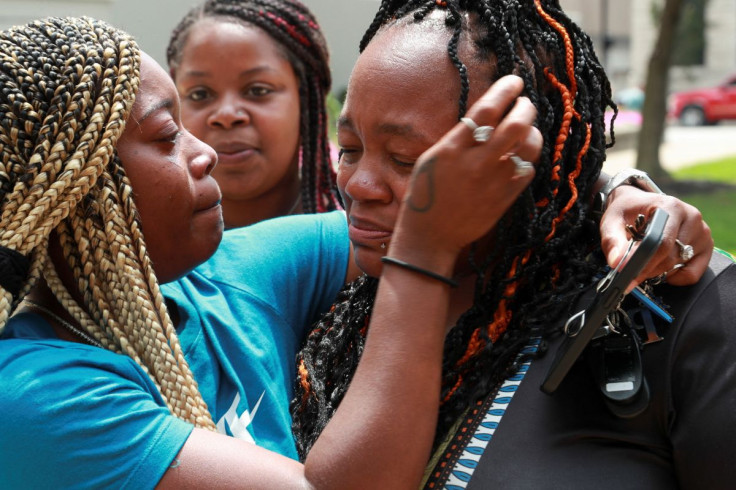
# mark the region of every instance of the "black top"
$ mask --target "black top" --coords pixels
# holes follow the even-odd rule
[[[710,268],[696,286],[684,288],[661,285],[656,290],[675,318],[672,324],[659,331],[665,340],[644,347],[642,353],[644,371],[651,394],[651,403],[640,415],[630,419],[616,417],[609,411],[585,361],[576,363],[555,393],[548,395],[539,390],[557,348],[554,341],[545,357],[533,361],[507,408],[467,485],[468,489],[509,488],[529,489],[536,488],[646,489],[685,488],[711,489],[736,487],[736,263],[715,252]],[[435,482],[429,487],[438,489],[442,484]],[[451,452],[452,442],[444,452]]]

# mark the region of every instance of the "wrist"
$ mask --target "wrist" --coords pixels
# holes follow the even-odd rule
[[[625,185],[630,185],[647,192],[651,192],[659,194],[665,194],[648,175],[647,173],[636,169],[626,169],[619,172],[609,179],[607,183],[597,192],[594,198],[593,209],[594,214],[599,218],[606,211],[611,193],[620,186]]]
[[[453,275],[455,266],[460,250],[440,245],[440,240],[428,237],[419,237],[400,229],[395,231],[385,255],[411,263],[419,267],[430,270],[438,274],[449,277]]]

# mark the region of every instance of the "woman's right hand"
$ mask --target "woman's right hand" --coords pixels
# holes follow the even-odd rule
[[[461,249],[488,233],[533,179],[534,171],[531,167],[527,172],[517,172],[517,168],[510,156],[515,154],[525,161],[536,162],[541,152],[543,137],[534,125],[536,110],[528,98],[521,96],[524,82],[517,76],[510,75],[497,80],[469,110],[467,116],[479,126],[486,125],[496,127],[487,142],[477,142],[469,126],[461,121],[439,141],[422,155],[415,168],[409,191],[405,198],[392,245],[392,254],[404,255],[400,249],[407,247],[413,262],[420,260],[427,266],[437,263],[437,254],[447,254],[453,261]],[[423,261],[420,257],[423,252],[430,254]],[[450,274],[451,270],[438,271]]]

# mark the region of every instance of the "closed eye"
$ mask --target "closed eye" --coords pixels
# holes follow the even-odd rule
[[[340,148],[339,151],[338,162],[342,164],[350,164],[355,163],[359,159],[359,155],[360,151],[355,149],[344,148]]]
[[[411,168],[415,165],[415,161],[406,161],[398,159],[394,157],[391,158],[391,159],[393,163],[400,167],[405,168]]]

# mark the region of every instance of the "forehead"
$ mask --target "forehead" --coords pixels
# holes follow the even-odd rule
[[[447,56],[441,33],[437,32],[427,38],[422,35],[413,26],[406,28],[391,28],[378,34],[359,57],[350,79],[344,113],[355,119],[373,116],[399,124],[416,124],[417,120],[432,116],[434,120],[441,118],[446,119],[448,124],[452,123],[452,114],[456,109],[460,85],[453,67]]]
[[[461,89],[460,76],[448,53],[448,44],[452,35],[448,28],[435,22],[412,23],[396,24],[378,33],[360,56],[356,64],[349,83],[346,105],[348,115],[355,118],[370,113],[416,126],[426,121],[438,132],[446,132],[458,119],[458,111]],[[461,44],[460,51],[461,60],[468,66],[470,78],[470,104],[489,86],[488,64],[469,63],[468,48]]]
[[[447,53],[447,44],[449,33],[434,27],[430,28],[421,24],[402,25],[391,27],[378,33],[358,59],[350,81],[351,86],[360,85],[367,79],[378,85],[389,85],[394,89],[398,88],[411,92],[425,92],[431,85],[434,96],[448,101],[453,98],[460,86],[457,74]]]
[[[173,104],[177,98],[177,93],[172,80],[159,64],[150,56],[144,52],[142,55],[140,71],[140,84],[132,112],[134,118],[139,119],[149,112],[151,108],[160,105],[165,101],[169,104]]]
[[[228,18],[206,18],[198,21],[191,26],[182,54],[182,62],[227,63],[226,67],[246,58],[277,58],[281,60],[287,60],[285,49],[266,32],[259,27]]]

